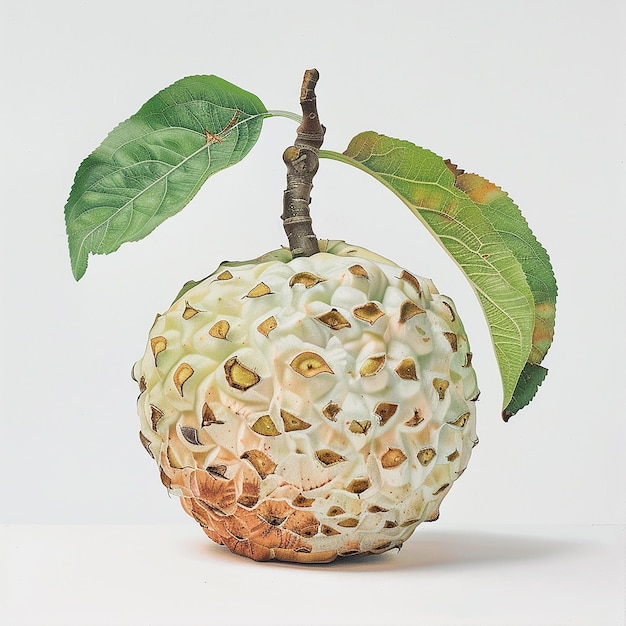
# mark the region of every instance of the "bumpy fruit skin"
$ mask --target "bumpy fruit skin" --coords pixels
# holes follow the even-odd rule
[[[467,337],[452,301],[438,293],[431,280],[418,277],[365,250],[340,242],[320,242],[323,253],[291,260],[289,251],[278,251],[251,263],[223,265],[203,281],[187,286],[171,307],[154,321],[144,357],[134,365],[133,375],[140,387],[141,442],[160,467],[161,481],[212,539],[236,553],[258,560],[328,562],[340,555],[383,552],[402,545],[420,522],[436,520],[442,499],[465,468],[475,443],[475,403],[478,393]]]

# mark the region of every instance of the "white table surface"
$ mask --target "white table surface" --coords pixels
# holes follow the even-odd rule
[[[0,624],[7,626],[82,626],[309,625],[315,626],[488,625],[609,626],[626,624],[625,526],[524,526],[462,527],[439,522],[420,526],[401,551],[375,557],[348,557],[327,565],[299,565],[276,563],[257,563],[232,554],[208,540],[193,522],[176,525],[125,526],[62,526],[0,525]]]

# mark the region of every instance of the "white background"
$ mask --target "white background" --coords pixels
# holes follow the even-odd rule
[[[295,124],[285,119],[266,120],[259,143],[242,163],[211,178],[189,206],[142,242],[125,245],[113,255],[92,257],[85,277],[76,284],[69,268],[63,210],[77,167],[111,129],[162,88],[187,74],[216,74],[258,95],[269,109],[297,110],[301,75],[308,66],[319,69],[318,105],[327,132],[324,147],[342,152],[356,132],[372,130],[413,141],[502,186],[514,198],[551,257],[559,285],[556,340],[544,364],[551,370],[535,401],[506,424],[500,419],[501,386],[487,328],[476,298],[458,269],[399,200],[363,173],[326,160],[315,180],[313,210],[316,235],[363,245],[435,281],[441,291],[454,298],[471,341],[482,394],[478,407],[479,444],[465,474],[444,502],[441,519],[461,524],[564,524],[617,525],[626,523],[623,444],[626,437],[624,295],[625,125],[625,11],[620,0],[423,2],[419,1],[220,2],[108,1],[13,2],[2,10],[2,167],[1,269],[0,472],[2,476],[1,524],[194,524],[166,494],[152,462],[139,443],[131,365],[142,354],[153,315],[166,309],[184,281],[208,275],[220,261],[250,258],[285,244],[280,217],[285,170],[280,156],[295,136]]]

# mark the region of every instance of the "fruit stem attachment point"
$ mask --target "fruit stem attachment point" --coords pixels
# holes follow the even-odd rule
[[[325,128],[320,123],[317,110],[315,88],[320,75],[316,69],[310,69],[305,72],[302,83],[300,101],[303,116],[302,121],[297,130],[297,137],[293,146],[288,147],[283,154],[283,160],[287,168],[287,187],[284,193],[282,221],[293,257],[310,256],[319,252],[318,240],[312,229],[312,222],[309,210],[311,199],[312,180],[318,169],[319,163],[319,149],[323,143]]]

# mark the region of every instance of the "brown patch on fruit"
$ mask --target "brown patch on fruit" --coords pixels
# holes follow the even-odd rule
[[[459,458],[460,454],[458,450],[455,450],[455,451],[451,453],[446,457],[448,462],[452,462]]]
[[[337,525],[342,527],[349,528],[353,528],[357,526],[359,522],[360,521],[356,518],[347,518],[337,522]]]
[[[304,508],[312,506],[316,498],[306,498],[301,492],[292,502],[293,506],[300,507]]]
[[[224,424],[225,422],[217,419],[213,411],[205,401],[202,408],[202,427],[207,427],[216,424]]]
[[[378,505],[372,505],[368,507],[368,512],[373,513],[384,513],[388,512],[388,509],[381,507]]]
[[[296,356],[290,363],[290,367],[299,374],[306,378],[310,378],[322,373],[327,373],[334,374],[334,372],[321,356],[313,352],[305,351]]]
[[[321,410],[324,416],[331,421],[336,421],[336,415],[341,411],[341,407],[336,403],[330,402]]]
[[[216,509],[220,514],[229,515],[235,511],[236,503],[236,494],[233,481],[225,480],[216,477],[202,470],[198,470],[191,473],[190,478],[190,487],[194,496],[210,506],[212,509]]]
[[[154,405],[150,405],[151,413],[151,417],[150,417],[153,430],[156,431],[158,422],[164,415],[163,411]]]
[[[267,337],[269,336],[269,333],[277,327],[277,322],[275,316],[271,316],[262,322],[257,326],[257,330],[262,334]]]
[[[247,293],[245,297],[251,298],[255,298],[262,297],[267,295],[272,294],[272,292],[269,286],[263,282],[261,282],[258,284]]]
[[[297,284],[301,284],[308,289],[320,283],[325,281],[326,279],[317,276],[309,272],[300,272],[294,275],[293,275],[289,282],[289,286],[292,287]]]
[[[398,408],[398,405],[394,403],[384,402],[380,402],[375,406],[374,412],[379,418],[381,426],[384,426],[387,422],[396,412]]]
[[[164,351],[167,347],[167,341],[165,337],[161,336],[158,336],[151,338],[150,342],[152,353],[153,353],[155,366],[157,366],[157,358],[160,353]]]
[[[350,432],[357,434],[361,434],[365,435],[369,430],[371,426],[371,420],[364,420],[360,421],[356,420],[352,420],[349,427]]]
[[[466,412],[462,414],[454,421],[449,423],[454,426],[461,428],[465,426],[468,421],[470,417],[470,412]]]
[[[143,393],[147,388],[146,379],[145,381],[145,376],[141,376],[141,377],[138,384],[140,392],[141,393]]]
[[[265,415],[258,418],[251,427],[253,431],[263,436],[276,436],[281,434],[274,423],[269,415]]]
[[[218,465],[207,466],[205,469],[210,475],[217,478],[221,478],[225,479],[226,477],[227,466],[222,464]]]
[[[370,480],[366,477],[353,479],[346,487],[346,491],[353,493],[358,494],[362,493],[368,489],[370,485]]]
[[[310,512],[306,511],[294,510],[289,516],[283,527],[284,529],[295,533],[302,537],[309,538],[317,534],[320,525],[319,520]]]
[[[458,338],[456,334],[451,332],[444,332],[443,334],[450,344],[451,348],[453,352],[457,352],[458,350]]]
[[[226,339],[228,333],[230,329],[230,325],[228,321],[224,320],[219,320],[210,328],[208,332],[210,336],[219,339]]]
[[[352,312],[355,317],[372,325],[381,317],[385,315],[385,314],[375,302],[368,302],[363,305],[355,307]]]
[[[241,391],[245,391],[258,383],[261,379],[257,374],[240,363],[236,357],[231,357],[224,365],[227,383],[233,388]]]
[[[421,298],[422,292],[420,283],[418,279],[413,275],[404,269],[399,276],[399,280],[403,280],[412,286]]]
[[[386,355],[382,354],[383,355],[378,355],[367,358],[362,364],[359,371],[360,376],[363,377],[373,376],[380,372],[383,368],[385,364],[386,360]]]
[[[439,400],[444,400],[446,392],[449,386],[449,381],[441,378],[434,378],[432,382],[433,386],[437,392]]]
[[[388,451],[383,454],[381,458],[381,464],[384,469],[392,469],[402,464],[407,458],[405,454],[401,450],[397,448],[389,448]]]
[[[333,465],[337,463],[342,462],[346,460],[346,458],[336,452],[329,449],[320,449],[315,452],[315,454],[318,459],[323,465],[328,466]]]
[[[177,390],[181,397],[183,397],[183,386],[186,381],[193,375],[194,371],[192,367],[188,363],[182,362],[178,367],[175,372],[173,376],[173,381]]]
[[[399,316],[400,322],[404,323],[416,315],[425,313],[426,311],[413,302],[409,300],[405,300],[400,307],[400,312]]]
[[[246,508],[253,508],[257,504],[259,499],[260,487],[258,482],[254,480],[244,480],[240,494],[237,500],[238,504]]]
[[[286,502],[279,500],[266,500],[257,506],[257,516],[272,526],[278,526],[282,525],[293,510]]]
[[[399,377],[404,380],[412,380],[416,381],[418,380],[415,361],[412,358],[408,357],[401,361],[399,365],[394,370]]]
[[[155,458],[150,448],[150,441],[140,430],[139,435],[139,436],[141,443],[148,453],[153,459]]]
[[[423,449],[418,452],[417,456],[418,460],[422,466],[427,466],[434,459],[436,455],[436,451],[432,448],[428,447]]]
[[[356,276],[364,278],[369,278],[369,276],[366,270],[361,265],[357,264],[350,266],[348,269],[349,272]]]
[[[180,430],[182,435],[185,440],[193,445],[203,445],[199,439],[198,431],[196,428],[185,426],[181,426]]]
[[[465,357],[465,361],[463,365],[463,367],[470,367],[472,362],[472,358],[473,356],[472,352],[467,352]]]
[[[200,311],[192,306],[186,300],[185,304],[185,308],[182,314],[183,319],[187,320],[191,318],[200,312]]]
[[[454,310],[451,304],[444,300],[439,301],[447,308],[450,318],[450,322],[455,322],[456,318],[456,315]]]
[[[322,524],[320,528],[320,532],[326,536],[332,536],[340,534],[340,532],[327,525]]]
[[[229,270],[225,270],[219,274],[216,278],[218,279],[216,280],[229,280],[233,278],[232,274]]]
[[[331,517],[334,517],[345,513],[345,510],[341,507],[334,505],[329,508],[326,514]]]
[[[398,526],[397,521],[387,520],[384,525],[384,528],[388,529],[395,528]]]
[[[433,495],[438,495],[447,489],[450,485],[450,483],[445,483],[444,485],[440,486],[437,490],[433,492]]]
[[[281,409],[280,414],[284,424],[285,430],[287,432],[303,430],[310,428],[311,424],[295,416],[288,412]]]
[[[334,308],[326,313],[319,315],[314,318],[323,324],[334,330],[338,330],[351,327],[350,323],[338,310]]]
[[[271,458],[261,451],[255,450],[250,450],[243,453],[241,458],[249,461],[262,479],[264,479],[269,475],[274,473],[277,466]]]

